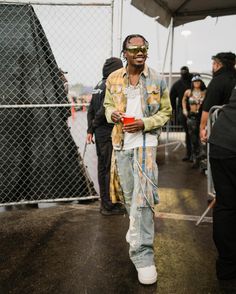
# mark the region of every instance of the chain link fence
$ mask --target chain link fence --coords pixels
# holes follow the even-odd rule
[[[98,198],[93,182],[96,176],[89,174],[85,161],[84,146],[86,131],[86,106],[91,98],[92,89],[102,77],[102,66],[106,58],[111,57],[112,47],[112,16],[113,12],[111,4],[83,4],[37,3],[9,3],[9,1],[0,1],[0,143],[0,206],[11,204],[62,200]],[[95,147],[92,152],[96,159]]]
[[[0,123],[1,145],[0,149],[1,159],[0,185],[1,197],[1,204],[32,203],[37,202],[93,199],[98,198],[93,182],[89,174],[85,160],[85,156],[83,143],[85,140],[86,111],[83,116],[81,111],[66,119],[69,111],[69,107],[74,107],[74,105],[61,104],[57,105],[25,105],[19,106],[0,107]]]

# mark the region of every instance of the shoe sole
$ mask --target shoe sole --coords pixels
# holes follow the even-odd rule
[[[140,277],[138,277],[140,283],[146,285],[150,285],[156,283],[157,279],[157,273],[156,276],[150,279],[140,279]]]
[[[104,216],[109,216],[118,215],[122,215],[126,214],[124,213],[118,212],[120,213],[116,212],[117,213],[111,212],[104,212],[100,211],[100,213]]]

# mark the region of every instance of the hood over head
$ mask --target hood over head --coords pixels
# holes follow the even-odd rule
[[[236,61],[236,55],[234,53],[230,52],[221,52],[217,54],[213,56],[212,55],[212,60],[214,60],[221,63],[224,66],[228,68],[234,68]]]
[[[123,67],[123,64],[120,58],[112,57],[107,59],[106,60],[103,67],[103,78],[107,78],[112,72]]]
[[[189,71],[189,68],[186,66],[182,66],[180,70],[181,78],[184,79],[190,79],[191,75]]]

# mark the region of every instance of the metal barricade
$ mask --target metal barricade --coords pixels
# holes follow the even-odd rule
[[[83,152],[83,144],[86,137],[86,112],[79,110],[73,108],[81,109],[82,104],[67,104],[30,105],[0,105],[0,175],[0,206],[4,206],[8,205],[60,201],[94,199],[99,198],[90,175],[87,169]],[[94,151],[93,158],[96,158],[95,149]],[[73,116],[70,115],[72,110]]]
[[[204,218],[210,210],[211,209],[214,207],[215,203],[215,191],[212,177],[211,173],[211,169],[209,159],[210,145],[211,144],[207,143],[207,193],[212,199],[210,203],[207,208],[200,217],[196,224],[197,227],[201,222],[202,222]],[[214,106],[210,109],[207,124],[207,134],[209,139],[209,135],[210,136],[212,128],[219,114],[219,113],[223,107],[224,106]]]
[[[173,113],[171,120],[167,122],[167,124],[162,128],[162,132],[159,139],[160,143],[158,147],[158,148],[162,147],[171,147],[173,152],[177,150],[182,146],[185,147],[185,132],[183,126],[182,127],[179,117],[180,119],[180,109],[178,106],[179,100],[177,97],[176,102],[176,109]],[[166,153],[168,153],[168,149],[166,148]]]

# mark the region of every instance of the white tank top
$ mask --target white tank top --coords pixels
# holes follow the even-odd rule
[[[127,88],[127,100],[126,115],[135,117],[135,119],[139,119],[143,118],[142,106],[141,103],[141,91],[139,83],[136,87],[131,85]],[[138,131],[140,132],[132,133],[127,133],[127,131],[124,135],[124,143],[123,150],[127,150],[132,149],[143,146],[143,135],[142,131]],[[153,147],[157,146],[157,136],[155,135],[151,135],[150,133],[146,133],[145,138],[146,136],[146,142],[145,146],[153,146]]]

